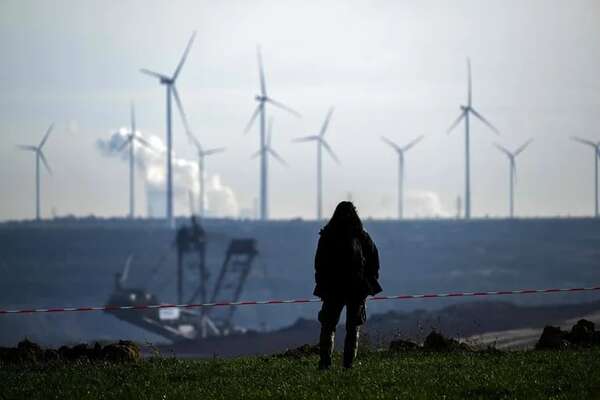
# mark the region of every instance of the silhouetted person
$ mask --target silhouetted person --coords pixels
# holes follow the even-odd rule
[[[320,342],[320,357],[319,368],[326,369],[331,366],[331,358],[334,346],[335,332],[342,310],[346,306],[346,335],[344,343],[343,365],[347,368],[351,368],[357,352],[360,326],[366,321],[366,296],[378,294],[382,289],[378,282],[379,272],[379,261],[377,248],[364,228],[352,202],[345,201],[338,204],[331,219],[321,231],[315,258],[315,277],[316,285],[314,294],[323,300],[322,308],[318,316],[321,325]]]

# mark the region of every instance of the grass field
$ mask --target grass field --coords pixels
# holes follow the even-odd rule
[[[155,399],[237,399],[241,398],[356,399],[374,398],[439,399],[465,398],[500,399],[559,399],[564,398],[581,399],[600,398],[600,351],[486,353],[416,353],[393,354],[386,352],[361,354],[361,364],[351,370],[343,370],[338,363],[332,370],[323,372],[316,369],[316,356],[298,359],[263,357],[232,359],[186,360],[167,358],[155,358],[132,364],[116,364],[83,362],[32,366],[0,366],[1,399],[103,399],[126,398]]]

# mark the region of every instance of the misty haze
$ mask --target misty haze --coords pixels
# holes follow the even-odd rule
[[[307,377],[336,363],[374,373],[373,382],[419,380],[385,366],[389,357],[422,362],[442,347],[445,354],[510,354],[529,366],[535,350],[573,350],[563,360],[546,359],[548,370],[597,358],[600,336],[594,325],[600,323],[600,233],[598,181],[600,150],[600,24],[600,3],[594,0],[390,1],[126,1],[116,2],[57,0],[51,2],[6,0],[0,2],[0,159],[0,185],[4,188],[0,209],[0,372],[9,383],[0,394],[19,399],[20,370],[27,371],[32,360],[45,372],[74,360],[121,362],[132,354],[141,369],[159,354],[197,360],[214,359],[236,369],[241,356],[274,356],[298,362]],[[360,249],[359,276],[365,279],[368,263],[363,236],[373,240],[382,292],[363,294],[364,320],[353,320],[348,294],[343,299],[349,315],[327,322],[327,297],[318,293],[317,249],[334,230],[334,209],[353,203],[363,226],[357,243],[335,249]],[[584,373],[581,387],[567,386],[549,377],[545,388],[503,377],[456,393],[447,387],[424,383],[426,398],[532,398],[564,392],[567,399],[591,396],[600,383]],[[316,384],[298,383],[296,396],[308,385],[307,398],[350,396],[392,398],[416,396],[396,383],[367,394],[339,388],[341,377],[330,376]],[[227,390],[170,392],[175,397],[241,397],[234,385]],[[154,398],[157,392],[132,393],[95,389],[94,396]],[[273,392],[249,391],[254,397],[294,397],[281,384]],[[74,383],[62,396],[74,397],[80,388]],[[330,355],[324,354],[324,337],[331,339]],[[491,382],[507,391],[489,393]],[[344,334],[357,336],[353,348]],[[44,395],[32,389],[33,399]]]

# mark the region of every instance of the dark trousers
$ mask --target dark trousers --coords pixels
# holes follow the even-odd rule
[[[366,306],[364,298],[352,298],[348,299],[336,298],[326,298],[323,302],[318,318],[321,323],[320,346],[320,366],[327,369],[331,364],[331,356],[333,351],[335,335],[335,330],[340,318],[343,308],[346,307],[346,335],[344,343],[344,351],[343,362],[345,367],[351,367],[357,353],[359,332],[360,327],[366,320]]]

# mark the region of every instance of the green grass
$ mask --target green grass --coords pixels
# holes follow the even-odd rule
[[[355,399],[375,398],[438,399],[466,398],[499,399],[559,399],[564,398],[581,399],[600,398],[600,351],[486,353],[440,354],[427,353],[393,354],[385,352],[360,355],[361,365],[351,370],[343,370],[339,365],[339,357],[332,370],[323,372],[316,369],[317,358],[290,359],[267,357],[243,358],[236,359],[188,360],[161,358],[150,359],[136,364],[74,363],[31,366],[0,366],[0,399],[103,399],[126,398],[155,399],[238,399],[242,398]]]

